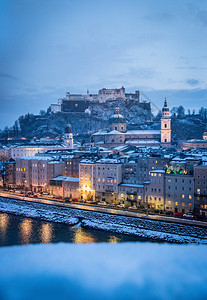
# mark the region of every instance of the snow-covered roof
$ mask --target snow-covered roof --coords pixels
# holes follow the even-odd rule
[[[93,135],[103,135],[107,134],[107,131],[100,131],[102,130],[99,131],[92,134]]]
[[[144,140],[136,139],[130,139],[132,140],[128,140],[124,143],[127,144],[139,144],[137,145],[142,144],[160,144],[160,142],[155,140],[148,140],[142,139]]]
[[[61,181],[74,182],[79,182],[79,178],[77,177],[58,176],[59,177],[56,177],[49,180],[57,181]]]
[[[165,170],[151,170],[150,173],[165,173]]]
[[[94,164],[94,160],[90,159],[83,159],[79,162],[81,163]]]
[[[117,164],[121,163],[119,159],[105,158],[103,158],[99,160],[98,159],[97,163],[112,164]]]
[[[108,131],[107,135],[124,135],[124,133],[116,130],[113,130],[109,132]]]
[[[161,134],[160,130],[129,130],[124,134],[137,135],[135,134],[140,135],[149,135],[147,134],[159,135]]]
[[[59,164],[63,162],[61,161],[52,161],[47,164]]]
[[[50,161],[54,159],[54,157],[42,156],[24,156],[26,157],[22,157],[19,159],[30,160],[35,160],[42,161],[46,161],[50,160]]]

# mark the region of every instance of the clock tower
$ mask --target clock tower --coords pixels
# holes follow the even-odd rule
[[[161,127],[161,146],[164,147],[171,147],[171,119],[169,115],[169,108],[167,106],[167,101],[165,97],[164,106],[162,110]]]

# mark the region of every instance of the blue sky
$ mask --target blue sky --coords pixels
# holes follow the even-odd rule
[[[155,0],[130,0],[126,1],[104,0],[49,0],[0,0],[0,128],[12,125],[19,115],[29,112],[37,113],[42,109],[46,109],[52,103],[56,103],[58,98],[63,97],[67,91],[85,93],[88,88],[90,92],[97,92],[101,87],[112,88],[124,85],[126,91],[131,92],[138,89],[144,91],[160,108],[166,96],[170,107],[181,105],[191,109],[206,106],[207,101],[207,38],[207,0],[201,0]]]

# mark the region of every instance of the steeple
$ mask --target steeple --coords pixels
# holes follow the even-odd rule
[[[165,97],[164,104],[164,105],[162,109],[161,127],[161,146],[164,147],[170,147],[171,145],[171,119],[169,115],[169,109],[167,105],[167,101]]]
[[[64,144],[70,149],[73,149],[73,137],[72,128],[70,124],[68,122],[68,124],[65,128],[64,140]]]
[[[167,105],[167,101],[165,97],[164,104],[164,105],[162,109],[162,117],[169,117],[169,109]]]

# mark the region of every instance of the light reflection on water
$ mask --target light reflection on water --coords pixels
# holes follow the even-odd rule
[[[91,233],[87,233],[81,228],[79,228],[75,230],[74,235],[74,243],[95,243],[96,241],[94,237],[93,237]]]
[[[121,239],[115,236],[110,236],[108,242],[111,243],[120,243],[121,241]]]
[[[24,219],[19,225],[19,229],[20,229],[19,233],[20,233],[21,244],[27,244],[29,243],[32,231],[32,220],[28,219]]]
[[[7,229],[9,225],[9,217],[6,213],[2,213],[1,215],[0,213],[0,237],[4,240],[6,235]]]
[[[43,224],[41,225],[40,234],[40,238],[42,243],[50,243],[52,241],[53,231],[53,225],[50,223],[45,223],[47,224]]]
[[[128,241],[137,241],[140,240],[134,237],[126,236],[118,234],[112,234],[107,232],[96,230],[72,227],[67,225],[57,223],[53,223],[36,219],[18,216],[0,212],[0,246],[18,245],[40,243],[56,243],[60,242],[71,243],[96,243],[103,242],[116,243]]]

